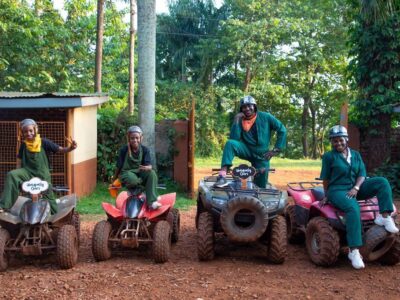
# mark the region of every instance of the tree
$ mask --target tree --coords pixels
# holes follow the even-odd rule
[[[100,93],[101,93],[102,89],[101,85],[102,79],[102,63],[103,49],[104,17],[104,4],[105,0],[97,0],[97,26],[96,37],[97,35],[96,43],[96,47],[95,70],[95,92]]]
[[[135,44],[135,33],[136,35],[135,23],[136,17],[135,19],[136,11],[136,0],[130,0],[130,35],[129,58],[129,84],[128,107],[128,112],[132,115],[134,111],[134,56],[135,50],[134,52]]]
[[[144,133],[144,142],[151,150],[153,163],[155,160],[155,79],[155,69],[156,25],[155,0],[137,0],[138,14],[138,87],[139,109],[139,120]]]

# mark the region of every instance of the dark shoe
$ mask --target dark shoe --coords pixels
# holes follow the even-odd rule
[[[224,176],[220,175],[218,175],[216,183],[215,182],[214,187],[224,187],[228,185],[229,184]]]

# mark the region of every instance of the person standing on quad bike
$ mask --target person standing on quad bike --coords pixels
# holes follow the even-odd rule
[[[17,157],[17,164],[18,168],[9,172],[7,174],[2,195],[0,199],[0,212],[10,209],[14,204],[18,197],[20,191],[20,187],[23,182],[29,180],[34,177],[38,177],[42,180],[47,181],[51,188],[51,178],[49,157],[50,153],[58,153],[56,152],[66,153],[72,151],[77,148],[77,144],[74,140],[70,140],[71,145],[68,147],[62,147],[45,138],[42,138],[38,132],[38,127],[36,122],[31,119],[25,119],[20,122],[20,130],[22,138],[22,142]],[[53,191],[49,188],[47,193],[42,196],[50,201],[51,213],[57,213],[57,205],[55,202],[56,197]]]
[[[257,105],[254,97],[247,95],[240,100],[240,112],[235,116],[233,124],[231,128],[230,138],[226,143],[224,147],[220,171],[215,186],[222,187],[228,184],[225,177],[228,169],[230,167],[235,156],[247,160],[257,169],[265,168],[269,169],[270,159],[284,148],[286,141],[286,129],[282,123],[271,114],[267,112],[257,111]],[[254,181],[257,186],[261,188],[265,188],[268,181],[268,172],[256,173]],[[269,151],[269,145],[273,131],[277,132],[277,140],[273,149]]]
[[[159,198],[156,190],[158,181],[156,173],[152,168],[151,162],[150,151],[149,149],[141,144],[143,136],[143,132],[139,126],[130,126],[127,131],[127,144],[122,147],[119,152],[119,156],[117,162],[117,168],[114,175],[114,179],[119,179],[121,183],[129,189],[133,189],[143,185],[145,189],[147,203],[149,207],[156,209],[162,206],[158,201]]]
[[[393,210],[393,204],[392,193],[390,185],[386,178],[380,177],[366,178],[366,170],[362,159],[360,153],[348,147],[348,135],[347,130],[344,126],[336,125],[329,130],[329,138],[333,149],[322,156],[322,167],[320,177],[323,181],[323,185],[327,201],[345,213],[346,223],[346,234],[348,245],[350,249],[348,256],[352,264],[355,269],[360,269],[365,267],[361,256],[358,249],[363,245],[361,227],[360,210],[357,199],[367,199],[376,196],[378,199],[380,213],[375,220],[376,224],[384,227],[388,232],[395,233],[399,231],[390,215]]]

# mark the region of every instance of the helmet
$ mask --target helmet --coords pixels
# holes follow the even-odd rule
[[[130,127],[129,127],[127,131],[128,134],[134,132],[136,132],[140,134],[141,136],[143,133],[140,127],[135,125]]]
[[[35,126],[36,127],[37,127],[37,123],[32,119],[25,119],[20,122],[20,126],[21,130],[25,127],[31,125]]]
[[[252,96],[248,95],[240,99],[240,110],[244,105],[253,104],[255,107],[256,105],[256,101]]]
[[[337,137],[343,137],[348,138],[348,134],[347,130],[344,126],[340,125],[334,125],[329,131],[329,139],[331,139]]]

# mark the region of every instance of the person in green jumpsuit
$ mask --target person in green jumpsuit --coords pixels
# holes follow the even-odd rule
[[[156,190],[158,181],[156,173],[152,168],[151,162],[150,151],[149,149],[141,144],[143,136],[142,129],[138,126],[132,126],[128,128],[127,135],[127,144],[122,147],[119,152],[119,156],[117,162],[117,166],[114,177],[119,179],[121,183],[129,189],[133,189],[139,187],[144,187],[146,195],[146,200],[149,207],[156,209],[160,207],[162,203],[158,203],[159,197]]]
[[[249,161],[253,167],[259,170],[264,168],[268,170],[270,163],[270,159],[284,148],[286,141],[286,129],[282,123],[271,114],[266,112],[257,111],[257,107],[255,99],[250,96],[245,96],[240,101],[240,112],[235,117],[230,133],[230,138],[226,143],[224,147],[220,171],[215,186],[222,187],[228,184],[225,178],[227,170],[232,166],[232,162],[235,156]],[[265,188],[268,182],[268,172],[257,173],[254,180],[255,184],[261,188]],[[270,142],[273,132],[277,132],[277,139],[273,150],[269,150]]]
[[[366,170],[362,159],[360,153],[348,147],[348,137],[347,130],[344,126],[336,125],[330,129],[329,138],[333,149],[322,156],[322,167],[320,177],[323,181],[324,189],[327,201],[344,212],[346,220],[346,234],[348,246],[350,249],[348,256],[354,268],[360,269],[365,267],[359,252],[358,248],[363,245],[361,227],[360,209],[357,200],[372,198],[376,196],[378,199],[380,213],[375,220],[376,225],[384,226],[388,232],[395,233],[399,231],[390,215],[393,211],[393,206],[392,191],[389,183],[385,177],[378,177],[366,178]]]
[[[25,119],[19,124],[23,142],[21,144],[17,158],[17,169],[8,172],[5,180],[4,189],[0,199],[0,212],[8,210],[13,206],[19,195],[21,184],[25,181],[27,181],[34,177],[37,177],[49,183],[49,189],[43,194],[43,198],[48,199],[50,203],[52,213],[57,212],[57,206],[55,201],[56,197],[51,188],[51,183],[50,164],[48,158],[50,154],[59,152],[64,153],[69,152],[77,148],[77,143],[72,140],[70,147],[62,147],[45,138],[41,138],[38,132],[38,127],[35,121],[31,119]]]

